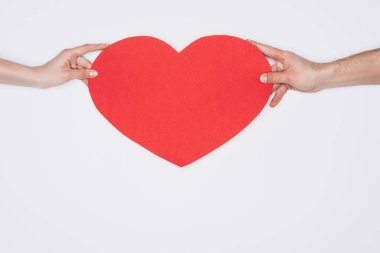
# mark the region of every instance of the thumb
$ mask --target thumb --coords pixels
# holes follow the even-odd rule
[[[97,76],[98,76],[98,72],[96,70],[82,69],[77,69],[73,70],[70,70],[70,76],[69,74],[70,80],[74,79],[78,79],[85,80],[83,79],[93,78]]]
[[[288,74],[285,72],[267,72],[269,73],[265,73],[260,76],[260,81],[263,83],[275,84],[276,83],[283,83],[290,84]]]

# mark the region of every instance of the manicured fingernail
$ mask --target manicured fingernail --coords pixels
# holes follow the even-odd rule
[[[260,77],[260,81],[263,83],[267,83],[267,74],[262,74]]]
[[[91,77],[95,77],[98,76],[98,72],[94,70],[92,70],[89,72],[89,76]]]

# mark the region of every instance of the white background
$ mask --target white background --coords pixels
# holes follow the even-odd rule
[[[60,87],[46,90],[0,85],[0,252],[129,252],[196,253],[243,252],[380,252],[380,148],[380,86],[367,86],[329,90],[314,94],[288,93],[277,109],[265,108],[256,120],[233,140],[196,163],[181,169],[155,156],[129,140],[112,127],[94,107],[87,88],[79,80]],[[113,42],[133,35],[150,35],[163,39],[179,50],[199,37],[212,34],[225,34],[254,39],[297,53],[314,61],[328,61],[380,46],[380,2],[376,0],[346,1],[279,1],[215,1],[195,0],[186,2],[174,1],[59,1],[0,1],[0,57],[31,65],[43,64],[63,49],[86,43]],[[87,57],[94,59],[96,54]]]

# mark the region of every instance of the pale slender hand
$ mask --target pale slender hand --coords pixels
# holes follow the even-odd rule
[[[98,74],[96,70],[91,69],[92,63],[83,57],[83,55],[89,52],[106,49],[109,44],[89,44],[64,50],[51,60],[42,66],[34,67],[30,67],[4,60],[0,60],[0,83],[12,84],[35,87],[38,88],[48,88],[62,84],[74,79],[79,79],[86,83],[88,78],[95,78]]]
[[[261,52],[266,56],[276,61],[271,67],[271,72],[267,73],[263,73],[260,77],[262,83],[273,84],[273,91],[275,94],[269,105],[273,107],[278,104],[288,90],[295,90],[301,92],[316,92],[323,89],[367,84],[380,84],[380,49],[371,50],[331,62],[327,63],[316,63],[303,58],[291,52],[285,51],[266,45],[251,40],[247,40],[258,47]]]

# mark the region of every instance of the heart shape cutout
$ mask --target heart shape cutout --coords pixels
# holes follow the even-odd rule
[[[112,44],[98,56],[92,66],[98,71],[99,77],[89,80],[88,87],[95,106],[106,119],[123,134],[150,151],[172,163],[182,167],[197,160],[220,146],[232,138],[248,125],[263,109],[271,93],[272,87],[259,81],[259,77],[261,73],[270,71],[269,63],[257,48],[245,40],[225,35],[215,35],[201,38],[193,42],[180,52],[158,39],[146,36],[130,37]]]

